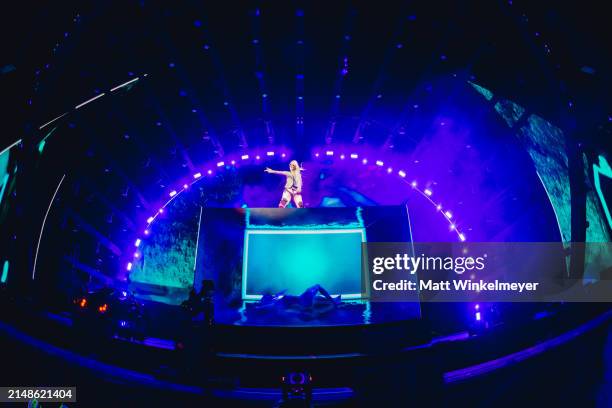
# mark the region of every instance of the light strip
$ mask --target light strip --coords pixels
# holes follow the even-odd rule
[[[106,94],[104,93],[102,93],[98,95],[76,106],[75,109],[78,109],[95,100],[99,98],[100,98]]]
[[[110,92],[114,92],[114,91],[130,84],[131,83],[135,82],[135,81],[139,80],[138,76],[137,78],[133,79],[122,84],[111,89]]]
[[[203,208],[204,207],[200,206],[200,213],[198,226],[198,230],[196,242],[196,247],[194,261],[194,273],[195,273],[197,262],[197,258],[199,242],[200,232],[201,228],[201,224]]]
[[[32,275],[32,279],[34,279],[36,270],[38,253],[46,222],[48,215],[53,204],[56,196],[64,180],[66,175],[64,174],[61,179],[52,197],[44,217],[37,245],[36,250],[33,267]]]
[[[45,127],[52,123],[68,114],[68,112],[66,112],[48,122],[39,127],[39,130],[41,130]]]
[[[5,153],[5,152],[9,150],[17,145],[22,142],[22,139],[18,139],[17,141],[10,145],[0,152],[0,156]]]
[[[551,339],[546,340],[524,349],[495,359],[471,366],[444,373],[443,377],[446,384],[473,379],[501,368],[507,368],[539,355],[545,352],[559,347],[598,327],[607,322],[612,318],[612,312],[608,311],[587,322],[582,325]]]

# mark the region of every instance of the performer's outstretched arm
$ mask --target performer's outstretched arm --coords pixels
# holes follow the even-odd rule
[[[286,171],[279,171],[268,168],[267,167],[264,171],[267,173],[273,174],[284,175],[286,176],[290,174],[290,172]]]

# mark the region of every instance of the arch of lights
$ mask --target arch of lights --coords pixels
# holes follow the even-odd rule
[[[167,193],[167,199],[157,210],[146,219],[146,224],[133,242],[135,248],[132,259],[125,264],[125,270],[131,271],[134,261],[140,258],[141,254],[139,248],[144,241],[152,232],[152,226],[159,217],[172,202],[182,194],[188,191],[194,184],[206,179],[211,179],[215,175],[227,169],[237,168],[243,165],[248,165],[264,163],[278,158],[285,159],[290,156],[290,152],[287,148],[269,147],[265,150],[244,151],[239,154],[229,155],[222,160],[209,162],[194,173],[189,180],[174,184]],[[449,224],[449,230],[453,232],[461,242],[466,241],[466,236],[458,227],[451,210],[444,207],[441,202],[434,200],[434,193],[430,187],[420,188],[418,181],[410,178],[406,171],[382,160],[368,158],[362,154],[343,148],[339,150],[327,146],[327,148],[313,149],[312,160],[324,160],[328,163],[332,164],[337,160],[343,161],[348,160],[357,162],[364,166],[373,163],[379,171],[391,177],[397,177],[411,190],[417,193],[429,203]]]

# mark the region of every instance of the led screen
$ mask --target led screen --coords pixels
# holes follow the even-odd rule
[[[328,229],[326,230],[246,230],[243,263],[242,295],[244,299],[256,299],[267,293],[273,294],[286,290],[289,295],[298,295],[311,286],[319,284],[332,294],[340,294],[345,298],[361,298],[361,245],[365,240],[365,231],[361,229]]]

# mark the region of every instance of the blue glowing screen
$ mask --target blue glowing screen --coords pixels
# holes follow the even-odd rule
[[[361,298],[361,262],[362,256],[361,245],[365,240],[365,229],[290,230],[252,230],[246,229],[245,234],[242,295],[244,299],[256,299],[265,294],[273,294],[286,290],[288,295],[299,295],[308,287],[319,284],[332,294],[342,294],[344,298]]]

